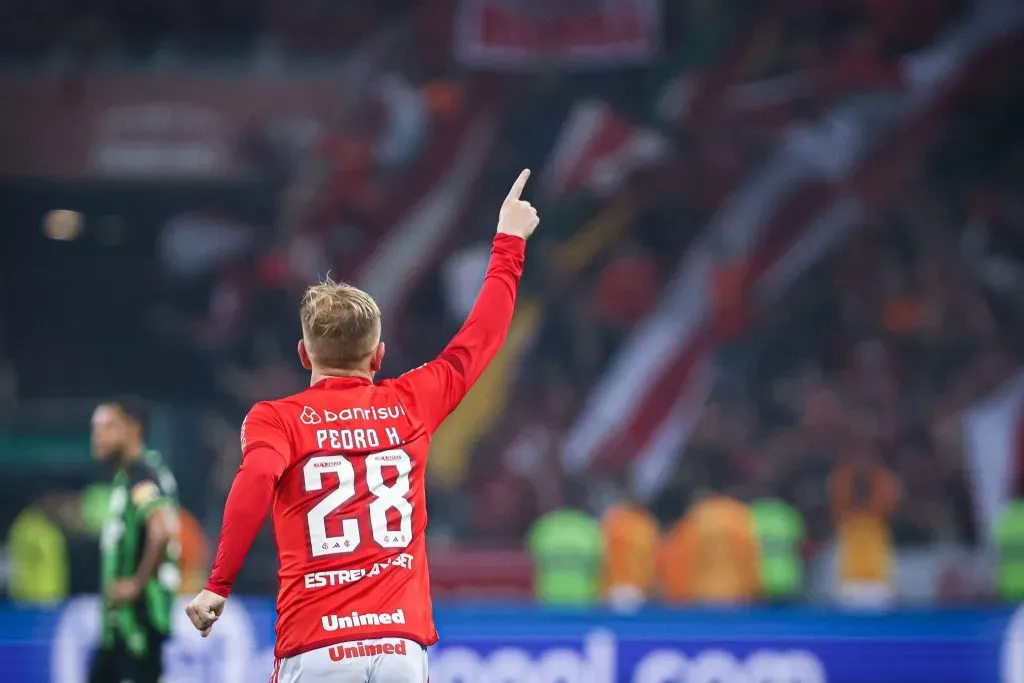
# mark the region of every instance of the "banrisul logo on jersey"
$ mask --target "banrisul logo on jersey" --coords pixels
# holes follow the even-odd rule
[[[743,657],[718,648],[680,650],[676,647],[659,647],[657,642],[619,642],[612,632],[600,629],[589,632],[581,646],[551,644],[542,648],[524,646],[492,648],[474,644],[442,647],[431,653],[430,672],[432,683],[473,683],[480,680],[495,683],[514,683],[524,681],[549,683],[828,683],[824,667],[814,654],[804,650],[756,650]]]

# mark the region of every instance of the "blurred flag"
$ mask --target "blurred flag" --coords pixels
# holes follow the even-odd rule
[[[611,195],[631,172],[665,155],[669,148],[667,140],[657,132],[629,122],[616,114],[607,104],[593,99],[576,104],[566,121],[550,156],[545,172],[544,184],[546,192],[557,197],[582,188],[601,195]]]
[[[460,0],[455,20],[454,49],[458,61],[471,68],[510,70],[530,70],[547,65],[581,70],[646,64],[657,52],[661,30],[661,0],[562,0],[558,2],[547,0]]]

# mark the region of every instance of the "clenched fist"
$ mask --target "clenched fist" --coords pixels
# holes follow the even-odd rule
[[[530,169],[525,169],[518,177],[504,201],[500,210],[498,223],[497,232],[516,236],[527,239],[531,236],[539,223],[539,219],[536,209],[528,202],[521,200],[521,196],[526,183],[530,176]]]
[[[207,637],[210,633],[214,623],[218,620],[224,609],[226,598],[204,589],[192,600],[186,608],[186,613],[193,624],[203,637]]]

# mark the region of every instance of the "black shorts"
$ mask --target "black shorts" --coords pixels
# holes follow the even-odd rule
[[[130,652],[122,639],[116,638],[112,647],[97,649],[90,668],[89,683],[159,683],[163,670],[163,643],[167,637],[155,631],[147,633],[147,646],[145,654],[137,655]]]

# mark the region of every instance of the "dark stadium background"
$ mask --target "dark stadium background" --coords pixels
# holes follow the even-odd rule
[[[103,396],[138,393],[155,406],[151,442],[167,455],[180,483],[182,504],[201,524],[212,549],[238,454],[237,426],[253,401],[298,391],[305,381],[294,356],[301,288],[326,272],[366,288],[383,303],[388,376],[428,361],[457,328],[474,293],[504,190],[521,167],[535,170],[528,195],[541,214],[507,351],[435,442],[430,473],[432,568],[442,624],[458,624],[457,602],[470,600],[485,626],[479,643],[455,626],[455,640],[482,655],[503,644],[500,625],[522,620],[579,650],[579,629],[608,629],[619,641],[615,679],[629,680],[645,652],[641,625],[661,629],[662,647],[696,661],[714,645],[738,663],[733,675],[755,672],[747,648],[694,637],[700,600],[676,602],[655,586],[634,628],[596,603],[588,617],[531,611],[534,562],[526,542],[538,517],[574,504],[596,517],[632,498],[653,516],[666,540],[710,490],[739,501],[783,498],[804,520],[799,550],[804,579],[780,617],[747,605],[734,619],[770,652],[791,646],[812,653],[830,681],[859,680],[855,662],[871,661],[900,680],[1016,681],[1007,605],[1019,599],[997,581],[1023,537],[994,533],[1018,496],[1024,441],[1024,193],[1024,24],[1019,3],[975,0],[628,0],[557,3],[488,0],[87,2],[12,0],[0,7],[0,526],[4,536],[23,510],[41,505],[67,540],[68,604],[97,590],[96,537],[83,525],[82,492],[110,477],[89,454],[89,414]],[[834,480],[868,461],[900,490],[893,512],[881,520],[896,574],[874,645],[816,649],[806,638],[820,611],[822,638],[851,643],[844,584]],[[32,680],[68,681],[41,664],[56,638],[42,612],[29,646],[15,646],[4,625],[13,603],[0,608],[0,664]],[[886,668],[887,644],[901,625],[956,660],[943,679],[925,663]],[[261,610],[276,588],[274,547],[268,527],[255,544],[237,589]],[[908,609],[924,609],[941,624],[961,607],[970,638],[914,621]],[[657,586],[673,582],[672,569],[659,564]],[[19,550],[7,547],[0,566],[11,567]],[[526,644],[529,657],[542,658],[544,646]]]

